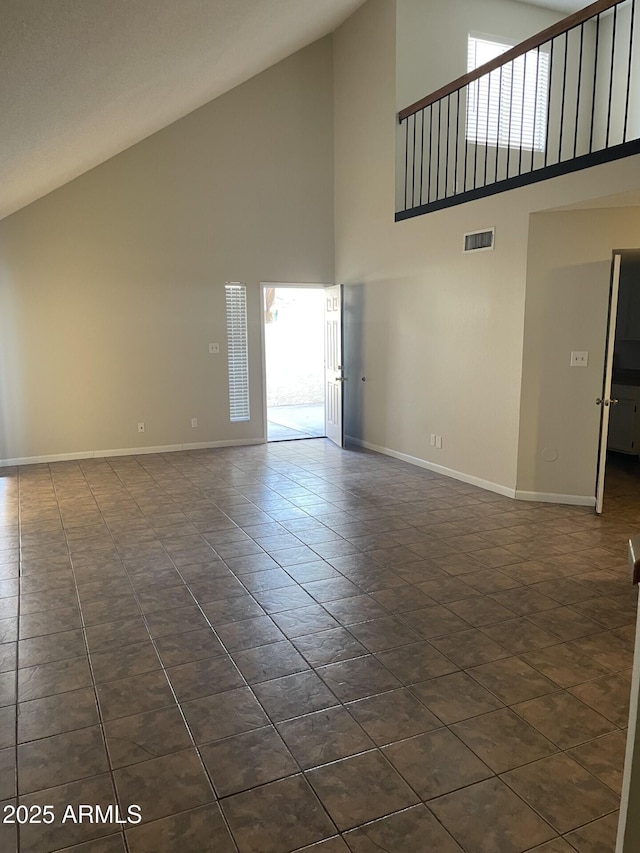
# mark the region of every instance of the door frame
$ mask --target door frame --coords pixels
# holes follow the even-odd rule
[[[638,257],[640,249],[616,249],[612,251],[609,298],[607,316],[607,326],[603,367],[603,376],[600,397],[602,410],[601,415],[596,462],[595,509],[596,514],[602,514],[605,489],[607,444],[611,403],[611,396],[614,350],[619,302],[619,286],[622,266],[626,257],[634,256]]]
[[[609,423],[614,351],[619,293],[619,284],[623,253],[615,250],[612,255],[605,349],[603,368],[603,377],[601,393],[595,403],[601,407],[596,476],[595,503],[595,512],[599,515],[603,510]]]
[[[260,281],[259,294],[259,311],[261,346],[261,359],[263,411],[263,424],[262,443],[269,443],[268,436],[267,391],[266,337],[265,335],[264,308],[265,291],[269,288],[281,288],[318,290],[322,290],[333,285],[326,283],[300,282],[286,282]]]

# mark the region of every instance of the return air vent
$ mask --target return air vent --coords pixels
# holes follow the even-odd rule
[[[493,250],[495,239],[495,228],[491,228],[464,234],[463,250],[465,253],[482,251]]]

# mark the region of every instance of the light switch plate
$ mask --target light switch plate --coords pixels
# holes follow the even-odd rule
[[[220,347],[219,343],[209,343],[209,353],[212,354],[218,354],[220,351]]]
[[[575,367],[588,367],[588,351],[572,351],[571,354],[570,366]]]

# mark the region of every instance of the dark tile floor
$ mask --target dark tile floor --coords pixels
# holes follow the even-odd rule
[[[30,466],[0,472],[0,801],[4,818],[18,802],[29,823],[0,825],[0,850],[27,853],[67,850],[89,853],[227,853],[286,853],[293,850],[414,853],[613,852],[624,749],[636,606],[626,567],[626,538],[640,529],[640,479],[622,469],[612,471],[604,516],[579,508],[521,503],[367,452],[337,449],[324,439],[266,446]],[[66,809],[80,805],[119,806],[122,821],[139,805],[143,820],[137,825],[72,820]],[[50,806],[54,822],[34,821],[43,806]]]

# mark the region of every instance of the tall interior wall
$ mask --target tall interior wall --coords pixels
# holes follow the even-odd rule
[[[527,277],[530,213],[638,187],[636,158],[631,158],[394,224],[396,110],[465,72],[467,32],[476,28],[489,35],[524,37],[550,24],[549,12],[504,0],[478,0],[474,3],[435,1],[426,4],[417,0],[370,0],[334,34],[334,87],[336,280],[346,284],[349,381],[346,414],[346,431],[365,445],[379,448],[512,495],[521,486],[518,476],[525,311],[528,288],[539,286]],[[496,226],[496,250],[469,256],[462,255],[462,234],[491,226]],[[442,435],[442,450],[431,446],[430,434]],[[600,305],[584,304],[581,310],[599,312]],[[566,483],[558,483],[559,495],[570,491]]]
[[[63,187],[0,222],[0,462],[148,447],[179,447],[187,444],[260,440],[263,434],[259,281],[329,282],[333,280],[333,221],[332,44],[328,36]],[[224,285],[226,281],[245,281],[248,291],[251,421],[229,423]],[[209,355],[208,342],[220,342],[220,355]],[[137,433],[137,422],[146,424],[146,433]],[[191,429],[192,417],[198,418],[198,429]]]

